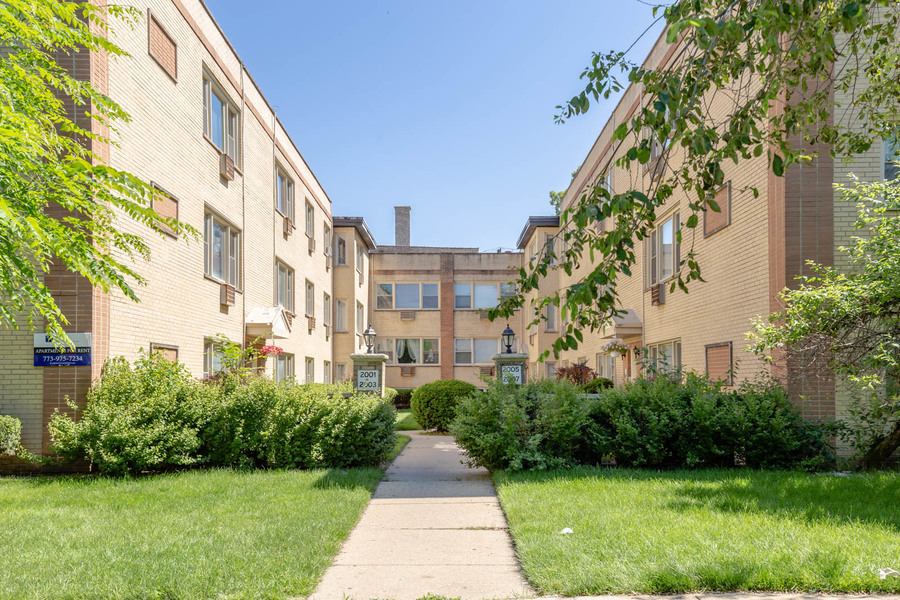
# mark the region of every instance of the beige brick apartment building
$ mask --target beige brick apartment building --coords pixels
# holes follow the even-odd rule
[[[108,356],[135,359],[141,350],[157,350],[184,363],[198,378],[217,369],[216,335],[247,345],[260,337],[285,349],[283,355],[267,359],[264,371],[271,377],[323,382],[350,378],[349,354],[364,350],[361,333],[371,323],[378,333],[377,350],[389,356],[386,385],[408,389],[436,379],[457,378],[480,385],[491,372],[505,322],[486,320],[484,311],[512,292],[516,271],[547,248],[559,245],[559,217],[528,217],[518,242],[519,252],[484,253],[475,248],[411,246],[409,207],[396,207],[396,244],[378,246],[362,217],[333,217],[330,199],[201,0],[144,0],[145,22],[137,29],[117,28],[115,40],[131,57],[112,60],[97,54],[76,55],[71,67],[119,102],[133,118],[115,133],[116,146],[96,149],[114,166],[153,182],[166,196],[154,208],[197,229],[197,240],[156,234],[123,218],[121,227],[149,241],[152,259],[135,267],[147,280],[135,304],[117,292],[106,294],[64,271],[52,271],[45,280],[71,323],[69,332],[92,334],[92,365],[73,367],[33,367],[34,338],[31,332],[0,330],[5,353],[0,365],[0,412],[22,419],[24,445],[39,454],[48,442],[45,424],[54,410],[67,410],[65,397],[81,401]],[[850,166],[822,157],[812,166],[790,168],[783,179],[772,176],[763,157],[734,166],[717,198],[722,214],[708,214],[697,230],[686,230],[682,244],[694,245],[707,283],[694,283],[689,294],[669,293],[665,284],[677,271],[679,251],[674,234],[687,214],[687,198],[673,198],[658,214],[658,230],[636,254],[640,269],[618,283],[623,315],[602,332],[587,333],[579,349],[537,362],[564,326],[556,309],[547,308],[537,326],[528,305],[508,322],[518,336],[518,350],[529,354],[529,377],[552,377],[557,366],[585,363],[619,384],[639,374],[641,361],[664,361],[735,384],[768,367],[744,350],[751,319],[780,309],[777,293],[804,272],[806,260],[839,265],[836,247],[850,236],[856,209],[837,201],[831,185],[852,171],[865,180],[885,176],[884,150],[875,148]],[[572,206],[588,183],[603,179],[614,190],[643,186],[651,175],[638,164],[629,171],[609,166],[621,150],[610,141],[613,128],[634,113],[643,98],[633,86],[624,94],[565,194],[562,207]],[[783,375],[808,416],[827,416],[843,410],[836,383],[790,367]],[[552,270],[538,291],[542,294],[571,286],[581,274]],[[661,37],[647,59],[649,66],[665,65],[673,51]],[[615,337],[632,346],[620,359],[603,352],[603,345]]]

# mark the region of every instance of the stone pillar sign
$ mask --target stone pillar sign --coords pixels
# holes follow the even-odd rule
[[[389,357],[384,354],[351,354],[350,357],[353,362],[353,387],[356,392],[377,394],[380,397],[384,397],[385,384],[384,379],[385,364]]]
[[[517,385],[521,385],[527,382],[527,365],[528,355],[516,353],[514,354],[499,354],[492,356],[496,367],[495,369],[496,375],[499,380],[513,383]]]

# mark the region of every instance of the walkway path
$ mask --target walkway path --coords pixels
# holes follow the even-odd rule
[[[377,488],[360,521],[309,600],[376,599],[415,600],[429,593],[466,600],[534,595],[521,573],[493,485],[486,470],[468,468],[461,463],[462,455],[452,437],[405,432],[411,434],[412,440],[394,462]]]

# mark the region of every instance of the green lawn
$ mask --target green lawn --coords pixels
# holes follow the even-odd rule
[[[397,412],[397,430],[401,431],[414,430],[421,430],[422,428],[416,420],[410,409],[399,409]]]
[[[900,473],[841,476],[783,472],[728,471],[663,472],[581,468],[563,471],[518,474],[498,473],[494,477],[525,574],[541,592],[568,595],[612,593],[664,593],[747,590],[900,593],[900,578],[878,579],[878,568],[900,568]],[[558,533],[568,526],[574,534]]]
[[[283,598],[310,594],[362,512],[383,472],[376,468],[314,471],[196,471],[131,479],[84,477],[0,478],[0,598],[5,599],[206,599]]]

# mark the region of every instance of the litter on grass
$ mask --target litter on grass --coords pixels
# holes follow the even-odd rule
[[[885,579],[889,577],[896,577],[900,576],[900,572],[894,569],[890,568],[883,568],[878,570],[879,578],[881,579]]]
[[[567,527],[563,529],[558,533],[565,535],[574,533],[572,529]]]

